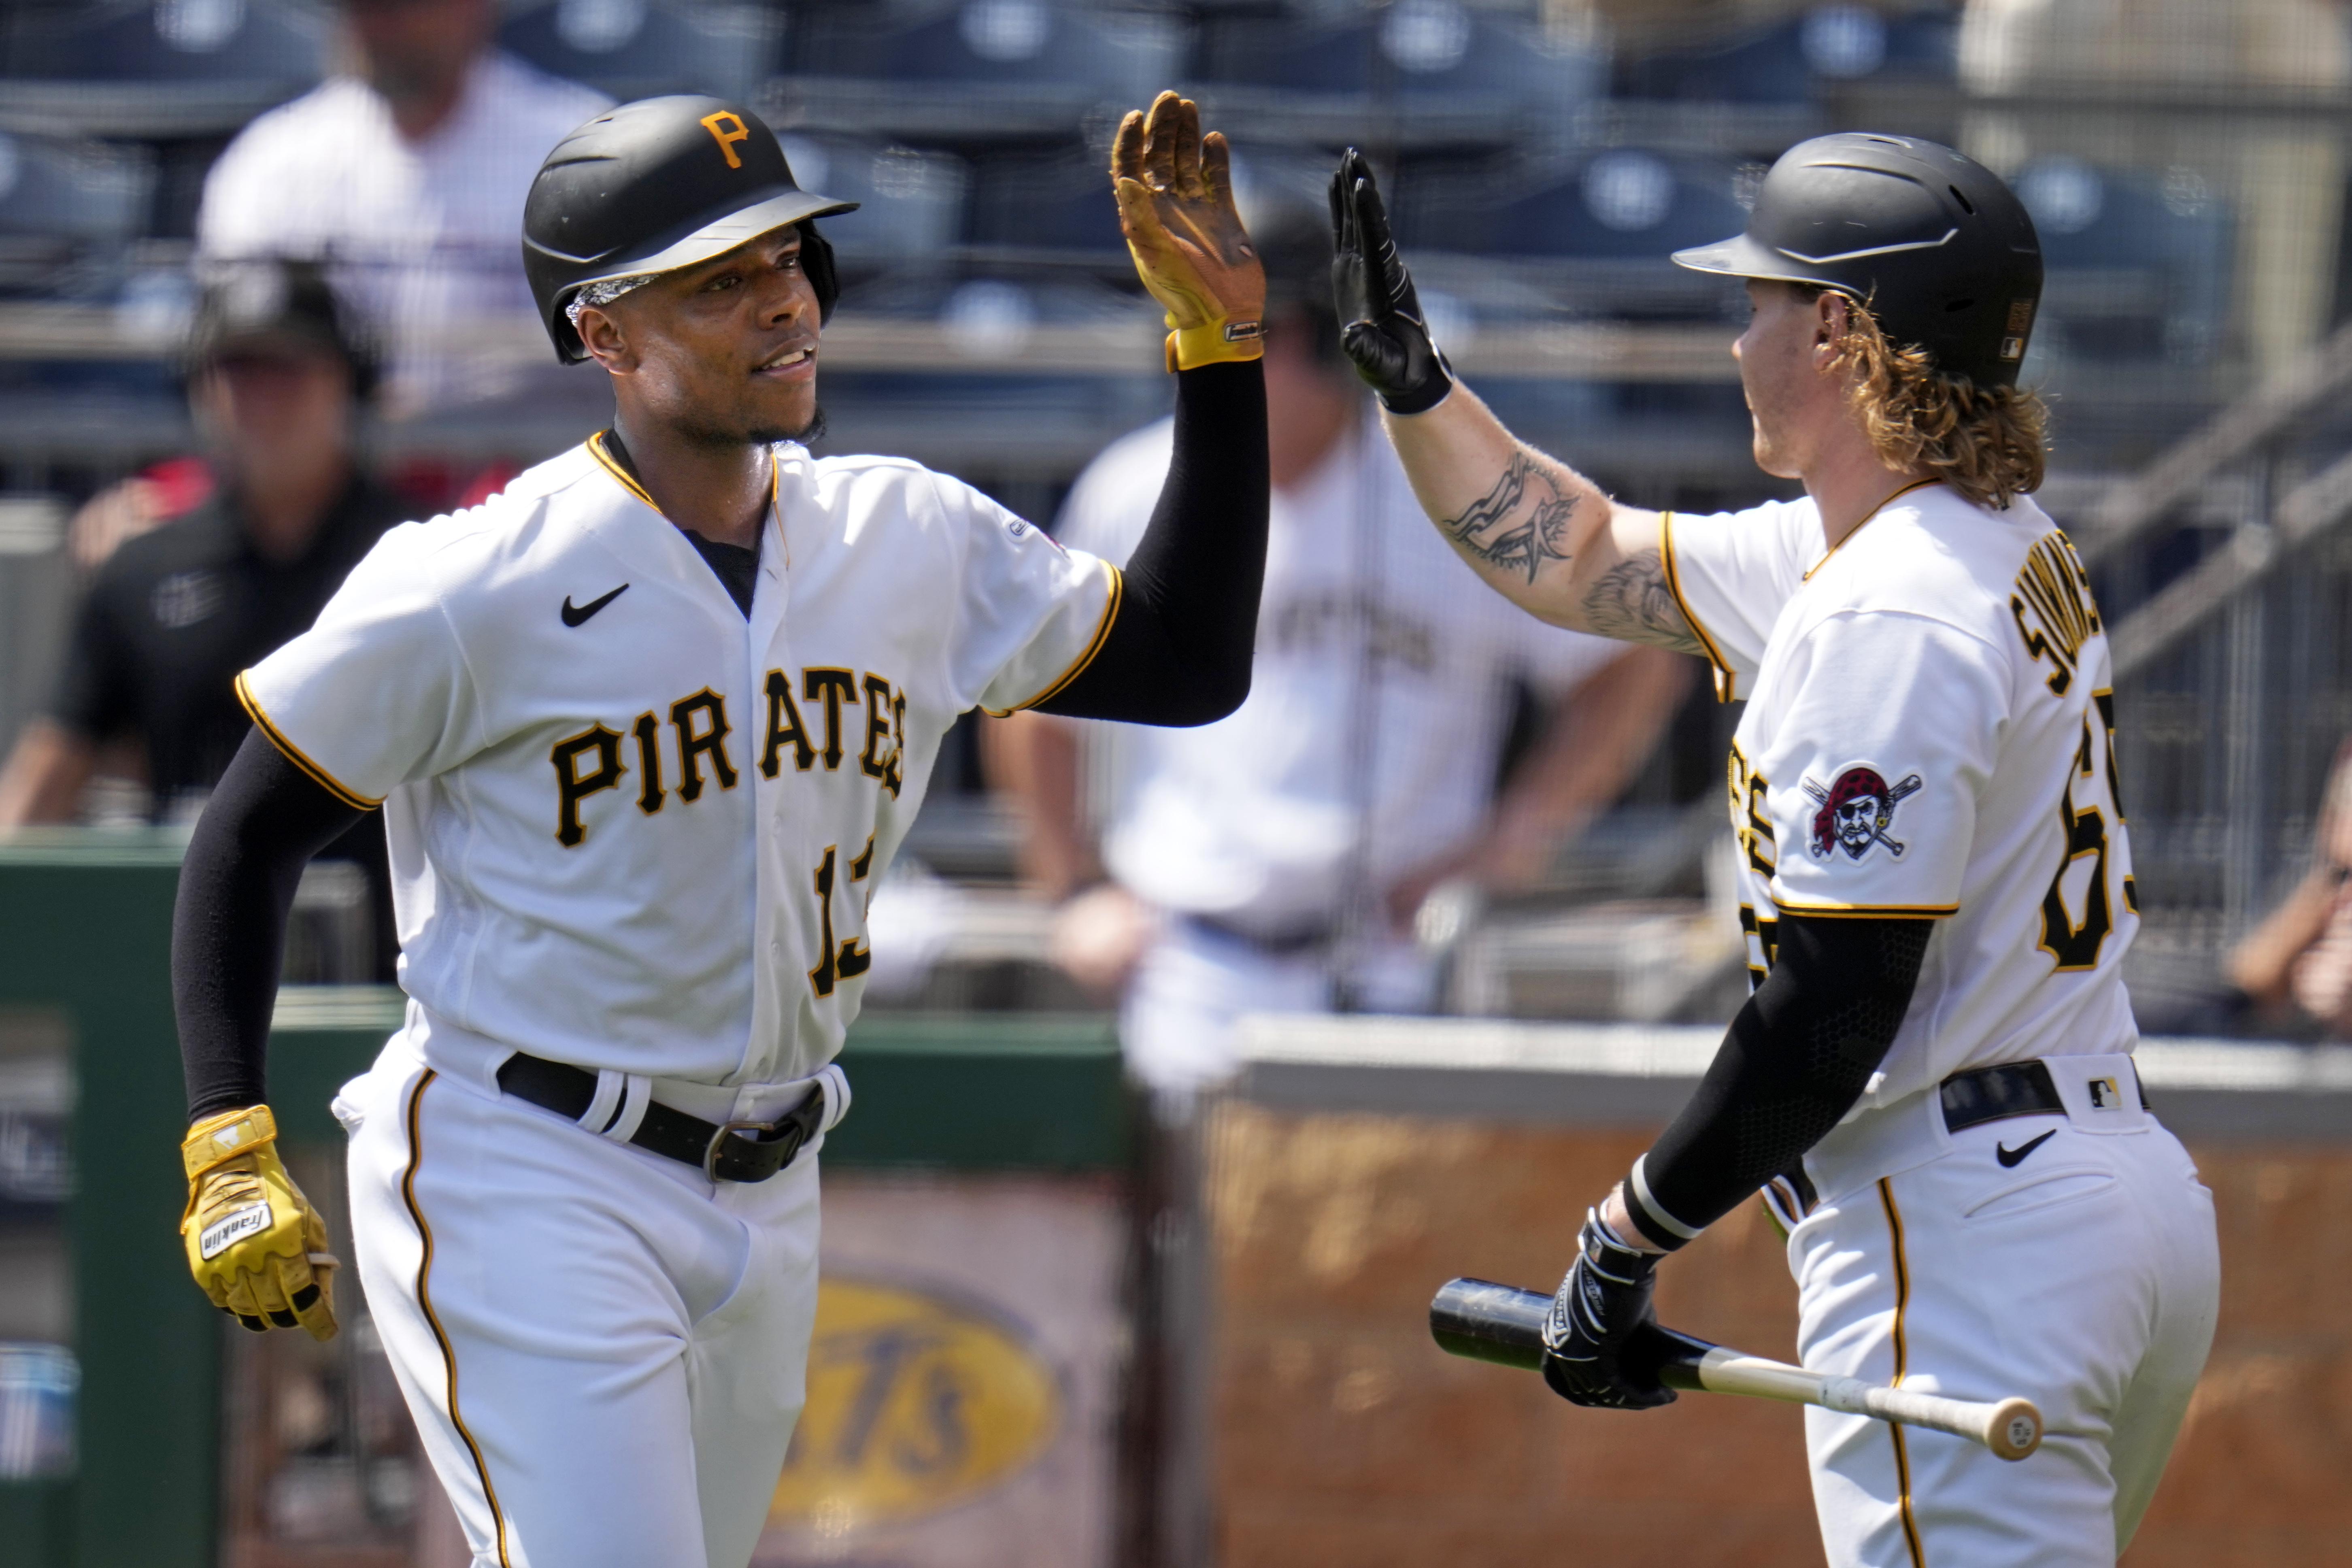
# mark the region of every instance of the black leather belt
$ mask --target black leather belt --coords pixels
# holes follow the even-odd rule
[[[656,1102],[646,1105],[640,1123],[628,1143],[698,1168],[711,1180],[755,1184],[768,1179],[787,1166],[823,1126],[826,1111],[825,1092],[820,1081],[800,1105],[774,1121],[713,1123]],[[497,1075],[501,1090],[577,1122],[588,1110],[596,1097],[598,1074],[575,1067],[518,1052],[502,1065]]]
[[[2064,1113],[2064,1105],[2045,1062],[2036,1059],[1967,1070],[1947,1079],[1940,1087],[1941,1105],[1948,1130],[1954,1132],[1990,1121],[2029,1115]],[[2138,1083],[2136,1067],[2132,1077],[2143,1110],[2148,1105],[2144,1089]]]

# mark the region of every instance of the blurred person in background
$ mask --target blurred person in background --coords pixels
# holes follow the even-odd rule
[[[2339,752],[2327,784],[2309,872],[2278,909],[2252,931],[2230,953],[2224,970],[2237,994],[2228,997],[2218,1015],[2197,1020],[2209,1027],[2264,1028],[2307,1036],[2315,1030],[2335,1039],[2352,1037],[2352,742]]]
[[[197,221],[198,253],[206,259],[300,255],[335,262],[337,282],[385,329],[390,353],[384,412],[396,417],[499,391],[507,366],[545,353],[515,246],[527,192],[545,153],[574,128],[611,106],[601,92],[547,76],[493,47],[498,0],[341,0],[349,50],[346,72],[250,123],[208,173]]]
[[[1251,1011],[1426,1013],[1436,1004],[1441,964],[1414,937],[1421,910],[1517,889],[1540,881],[1559,847],[1614,800],[1649,754],[1688,684],[1693,661],[1656,649],[1634,650],[1503,613],[1423,521],[1402,467],[1370,419],[1369,395],[1341,354],[1328,282],[1329,246],[1320,216],[1297,207],[1249,215],[1269,284],[1265,365],[1273,494],[1268,555],[1252,694],[1234,716],[1192,731],[1106,730],[1031,711],[990,723],[982,736],[991,777],[1023,819],[1024,876],[1060,908],[1052,942],[1055,963],[1092,994],[1125,994],[1122,1040],[1136,1076],[1177,1103],[1233,1070],[1234,1021]],[[1171,458],[1171,425],[1163,419],[1107,447],[1076,482],[1057,527],[1063,544],[1122,563],[1142,535]],[[1498,793],[1492,786],[1518,686],[1549,698],[1540,731]],[[1088,773],[1114,773],[1098,854],[1086,824]],[[1109,742],[1108,769],[1087,767],[1087,748]]]
[[[497,0],[343,0],[345,69],[309,93],[255,120],[228,146],[208,174],[196,222],[200,274],[252,258],[302,257],[331,265],[335,285],[385,336],[389,363],[378,412],[398,418],[495,395],[509,386],[516,365],[541,358],[539,328],[514,242],[529,186],[546,151],[611,102],[599,91],[547,76],[493,47]],[[92,573],[117,546],[204,500],[213,481],[200,464],[181,458],[101,491],[74,517],[68,544],[78,568]],[[466,489],[458,506],[481,500],[512,470],[498,467]]]
[[[191,512],[121,544],[97,571],[75,621],[58,688],[46,716],[29,723],[0,773],[0,830],[77,820],[100,762],[119,745],[135,759],[157,821],[191,821],[251,727],[233,691],[234,676],[309,626],[349,571],[407,509],[370,479],[356,459],[356,423],[377,374],[373,353],[313,263],[249,263],[224,274],[204,290],[186,356],[188,397],[218,489]],[[327,857],[361,861],[385,902],[382,828],[370,817]]]

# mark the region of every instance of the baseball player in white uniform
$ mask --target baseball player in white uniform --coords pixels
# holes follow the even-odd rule
[[[604,368],[616,394],[614,426],[471,511],[393,531],[306,633],[239,679],[256,728],[198,827],[183,879],[173,972],[192,1100],[185,1247],[197,1282],[248,1327],[336,1331],[329,1237],[278,1160],[261,1068],[286,907],[309,850],[382,802],[394,870],[408,1019],[373,1069],[343,1090],[354,1242],[371,1312],[478,1564],[509,1568],[741,1567],[752,1553],[802,1400],[817,1263],[817,1145],[849,1103],[835,1056],[871,966],[866,905],[918,809],[940,736],[962,710],[1031,707],[1150,722],[1203,722],[1244,692],[1265,521],[1264,398],[1256,359],[1263,280],[1226,188],[1224,147],[1172,93],[1121,126],[1113,162],[1122,220],[1147,285],[1168,310],[1182,465],[1131,574],[1066,551],[961,483],[897,458],[811,457],[820,325],[835,297],[830,254],[812,220],[845,205],[799,189],[770,130],[742,105],[687,96],[630,103],[582,125],[547,157],[525,218],[525,265],[558,354]]]
[[[2147,1506],[2210,1344],[2219,1277],[2211,1203],[2184,1150],[2147,1109],[2130,1058],[2137,1033],[2120,965],[2137,924],[2105,634],[2085,573],[2067,540],[2029,497],[2042,478],[2042,410],[2014,382],[2041,289],[2041,257],[2029,217],[1999,178],[1948,148],[1914,139],[1841,133],[1800,144],[1769,172],[1743,236],[1675,257],[1683,266],[1747,279],[1754,319],[1735,347],[1765,471],[1804,481],[1807,498],[1725,516],[1676,517],[1619,506],[1564,466],[1517,443],[1450,374],[1427,335],[1367,167],[1350,153],[1332,187],[1346,345],[1389,409],[1388,427],[1431,518],[1495,587],[1545,620],[1704,653],[1725,700],[1747,701],[1728,767],[1754,990],[1690,1105],[1587,1217],[1546,1331],[1546,1381],[1577,1404],[1643,1408],[1675,1395],[1620,1363],[1624,1337],[1648,1318],[1655,1263],[1759,1189],[1788,1230],[1806,1367],[1978,1400],[2022,1392],[2040,1403],[2050,1434],[2039,1453],[2013,1466],[1964,1439],[1808,1409],[1808,1446],[1823,1540],[1834,1568],[2112,1564]]]
[[[1057,924],[1057,953],[1080,981],[1124,991],[1120,1036],[1131,1072],[1160,1094],[1187,1096],[1233,1070],[1234,1023],[1249,1012],[1428,1012],[1440,965],[1413,935],[1414,914],[1433,888],[1508,890],[1539,878],[1559,843],[1611,803],[1646,758],[1685,689],[1690,659],[1560,629],[1507,612],[1432,531],[1339,345],[1321,215],[1271,206],[1249,214],[1268,276],[1266,361],[1272,477],[1267,566],[1251,696],[1231,717],[1202,728],[1118,731],[1030,714],[988,729],[995,771],[1024,808],[1030,869],[1049,895],[1068,900]],[[1171,459],[1172,427],[1163,419],[1108,447],[1078,479],[1062,511],[1056,535],[1066,546],[1123,563],[1143,535]],[[1546,721],[1498,795],[1494,775],[1516,687],[1542,699]],[[1100,874],[1075,801],[1082,751],[1101,803]]]

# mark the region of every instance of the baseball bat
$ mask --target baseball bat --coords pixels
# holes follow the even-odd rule
[[[1622,1352],[1629,1367],[1648,1372],[1667,1387],[1784,1400],[1956,1435],[1979,1443],[2003,1460],[2021,1460],[2039,1447],[2043,1430],[2039,1409],[2024,1397],[1976,1403],[1823,1373],[1750,1355],[1659,1326],[1645,1325]],[[1542,1327],[1552,1305],[1550,1295],[1463,1277],[1450,1281],[1436,1293],[1430,1309],[1431,1331],[1439,1347],[1450,1353],[1532,1370],[1542,1365]]]

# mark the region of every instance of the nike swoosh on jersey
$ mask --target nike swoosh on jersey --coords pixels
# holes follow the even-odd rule
[[[584,605],[574,606],[568,595],[562,604],[561,613],[563,623],[570,627],[576,627],[583,624],[610,604],[629,587],[629,584],[625,583]]]
[[[2053,1128],[2011,1151],[2005,1143],[1997,1143],[1996,1153],[2000,1164],[2006,1168],[2015,1166],[2054,1135],[2056,1129]]]

